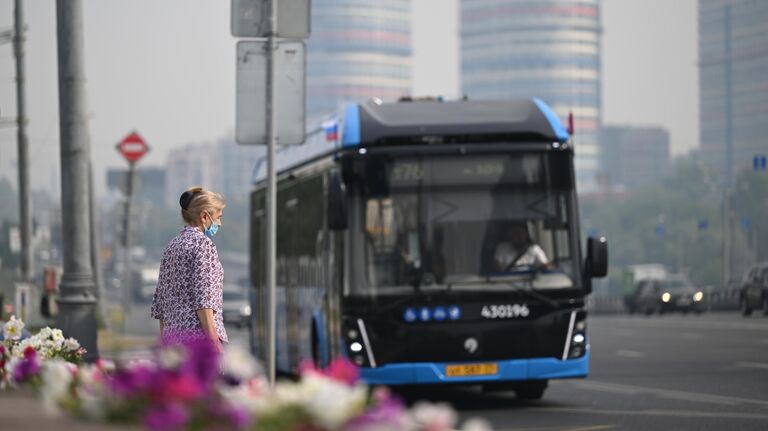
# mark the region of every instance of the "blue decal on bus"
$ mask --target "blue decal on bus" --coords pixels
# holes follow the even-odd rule
[[[342,147],[352,147],[360,145],[360,119],[359,108],[357,104],[349,104],[345,110],[342,141]]]
[[[425,322],[430,320],[431,318],[431,313],[429,308],[427,307],[422,307],[420,310],[419,314],[420,320]]]
[[[460,318],[461,316],[461,311],[459,307],[455,305],[454,306],[450,306],[448,309],[448,313],[451,320],[456,320]]]
[[[408,307],[404,312],[404,316],[403,316],[405,321],[411,323],[409,322],[414,322],[417,318],[417,314],[416,309]]]
[[[446,319],[447,315],[447,313],[444,307],[439,306],[434,308],[433,315],[434,320],[438,321],[442,321]]]
[[[569,135],[558,116],[552,111],[548,105],[544,103],[541,99],[537,98],[532,98],[533,102],[537,105],[549,122],[555,134],[559,140],[563,141],[567,141]]]

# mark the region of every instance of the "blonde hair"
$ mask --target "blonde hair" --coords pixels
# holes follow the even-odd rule
[[[202,213],[208,212],[212,216],[215,211],[221,210],[225,207],[226,203],[225,199],[219,194],[214,192],[205,190],[201,187],[191,187],[182,194],[179,201],[181,208],[181,215],[184,221],[191,225],[197,225],[200,221]]]

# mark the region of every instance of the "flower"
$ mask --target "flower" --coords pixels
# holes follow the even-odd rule
[[[80,347],[80,346],[79,342],[75,339],[70,337],[71,338],[66,339],[64,342],[65,347],[70,351],[77,351]]]
[[[19,340],[22,335],[22,331],[25,325],[21,320],[16,319],[15,314],[5,324],[3,328],[3,335],[5,340]]]
[[[40,367],[37,358],[37,352],[30,346],[25,348],[22,359],[18,362],[13,370],[13,378],[15,382],[20,383],[25,382],[33,377],[38,375],[40,371]]]
[[[242,347],[236,345],[227,348],[223,356],[222,366],[224,374],[238,382],[246,381],[257,376],[261,372],[259,365],[251,355]]]
[[[42,373],[42,377],[44,384],[41,388],[41,392],[44,408],[50,412],[55,412],[59,410],[59,403],[69,395],[70,386],[73,381],[73,374],[67,362],[59,360],[51,360],[44,364]]]
[[[336,358],[330,362],[328,367],[323,370],[318,370],[311,361],[301,361],[299,368],[301,376],[312,374],[321,374],[348,385],[354,385],[359,379],[359,369],[355,364],[344,358]]]
[[[448,405],[441,403],[437,404],[433,404],[425,402],[417,402],[414,406],[411,412],[411,416],[415,423],[422,427],[426,431],[441,431],[450,429],[455,425],[457,418],[455,411]]]
[[[492,431],[492,426],[487,420],[479,418],[470,418],[464,423],[462,427],[462,431]]]
[[[152,430],[160,430],[165,431],[179,429],[186,425],[190,415],[187,409],[182,403],[169,403],[163,404],[150,408],[146,413],[143,421],[146,427]]]

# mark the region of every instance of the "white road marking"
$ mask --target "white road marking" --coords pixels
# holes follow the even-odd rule
[[[630,350],[618,350],[614,353],[618,356],[630,358],[642,358],[646,356],[647,355],[643,352],[636,351]]]
[[[735,363],[735,366],[745,368],[761,369],[765,369],[768,370],[768,363],[746,362],[748,361],[740,361]]]
[[[581,414],[588,415],[631,416],[653,416],[705,418],[736,419],[768,419],[768,415],[764,414],[728,412],[693,411],[687,410],[664,410],[660,409],[642,410],[615,410],[593,409],[574,408],[562,407],[534,407],[531,409],[538,409],[544,412],[555,412]]]
[[[636,386],[594,381],[595,380],[586,380],[584,381],[570,381],[567,383],[577,386],[581,388],[614,393],[618,393],[639,394],[643,393],[647,394],[651,394],[662,398],[680,400],[701,403],[707,403],[732,406],[743,404],[753,404],[768,408],[768,401],[762,400],[728,396],[712,395],[690,392]]]
[[[720,330],[757,330],[764,331],[768,330],[768,323],[758,322],[760,321],[750,322],[744,322],[704,320],[695,320],[695,318],[685,319],[634,319],[629,318],[621,320],[621,324],[650,327],[661,327],[668,328],[673,327],[677,329],[697,329]]]

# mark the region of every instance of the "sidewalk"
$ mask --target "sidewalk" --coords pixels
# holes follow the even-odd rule
[[[150,335],[126,335],[107,330],[103,330],[98,332],[98,346],[100,358],[116,361],[126,361],[151,358],[151,349],[155,344],[157,340],[156,336]]]
[[[140,431],[142,427],[113,424],[108,424],[75,419],[64,414],[49,414],[42,412],[41,401],[31,392],[27,390],[16,390],[12,391],[0,391],[0,431],[42,430],[73,431],[97,431],[107,429],[113,431]]]

